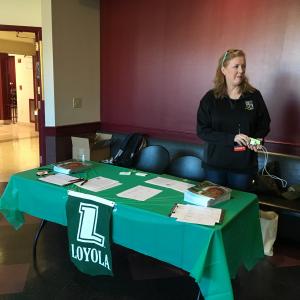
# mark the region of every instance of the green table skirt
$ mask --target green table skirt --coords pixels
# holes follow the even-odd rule
[[[217,205],[225,210],[225,217],[222,224],[211,227],[178,222],[167,216],[175,203],[183,203],[183,193],[145,183],[146,180],[154,178],[156,174],[149,174],[145,177],[136,176],[134,172],[129,176],[120,175],[119,171],[129,171],[126,169],[109,165],[95,163],[93,168],[85,173],[75,175],[79,177],[92,178],[96,176],[102,176],[121,181],[122,185],[111,189],[96,193],[89,192],[74,185],[66,187],[61,187],[45,183],[37,180],[36,170],[31,170],[13,175],[10,180],[0,202],[0,210],[11,224],[17,229],[24,223],[23,212],[50,221],[67,226],[66,212],[67,190],[71,189],[96,195],[117,202],[116,207],[113,212],[112,233],[113,241],[118,244],[176,266],[188,272],[198,282],[205,299],[233,299],[230,279],[234,277],[239,267],[244,264],[250,270],[263,255],[263,250],[256,195],[237,191],[233,191],[231,200]],[[118,193],[137,185],[142,185],[163,190],[160,194],[143,202],[117,197]]]

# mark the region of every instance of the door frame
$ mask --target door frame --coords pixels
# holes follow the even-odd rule
[[[42,28],[40,27],[23,26],[7,25],[0,25],[0,31],[10,31],[27,32],[31,32],[35,34],[36,54],[33,58],[33,74],[34,90],[35,108],[38,114],[37,118],[39,135],[39,141],[40,163],[42,166],[45,162],[46,155],[45,138],[45,133],[44,135],[45,127],[45,115],[43,93],[42,67],[41,56],[42,34]]]

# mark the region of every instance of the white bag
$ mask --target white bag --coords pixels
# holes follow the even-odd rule
[[[277,234],[278,222],[278,214],[272,211],[264,211],[260,210],[260,222],[261,226],[263,243],[264,247],[264,254],[268,256],[273,256],[273,245],[276,239]]]

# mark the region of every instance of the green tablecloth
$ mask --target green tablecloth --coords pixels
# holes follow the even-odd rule
[[[94,163],[94,167],[85,173],[76,174],[77,177],[83,177],[92,178],[98,176],[102,176],[120,181],[122,185],[97,193],[90,192],[74,185],[63,187],[53,185],[37,180],[36,169],[16,174],[11,177],[0,202],[0,210],[11,224],[17,229],[24,223],[23,212],[44,219],[67,226],[66,210],[67,190],[70,189],[99,196],[118,203],[113,213],[113,242],[184,269],[198,282],[205,299],[234,299],[230,279],[234,277],[240,265],[244,264],[250,270],[263,255],[263,250],[257,200],[255,194],[233,191],[231,200],[217,205],[225,210],[225,217],[222,224],[211,227],[179,222],[167,216],[175,203],[183,203],[183,193],[172,190],[148,184],[144,182],[157,176],[153,174],[149,174],[145,177],[136,176],[134,172],[129,176],[120,175],[119,172],[127,169],[105,164]],[[143,202],[117,197],[118,193],[137,185],[143,185],[163,190],[159,194]]]

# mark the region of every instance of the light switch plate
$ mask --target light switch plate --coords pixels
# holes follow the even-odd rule
[[[82,99],[77,97],[73,97],[73,108],[81,108],[82,106]]]

